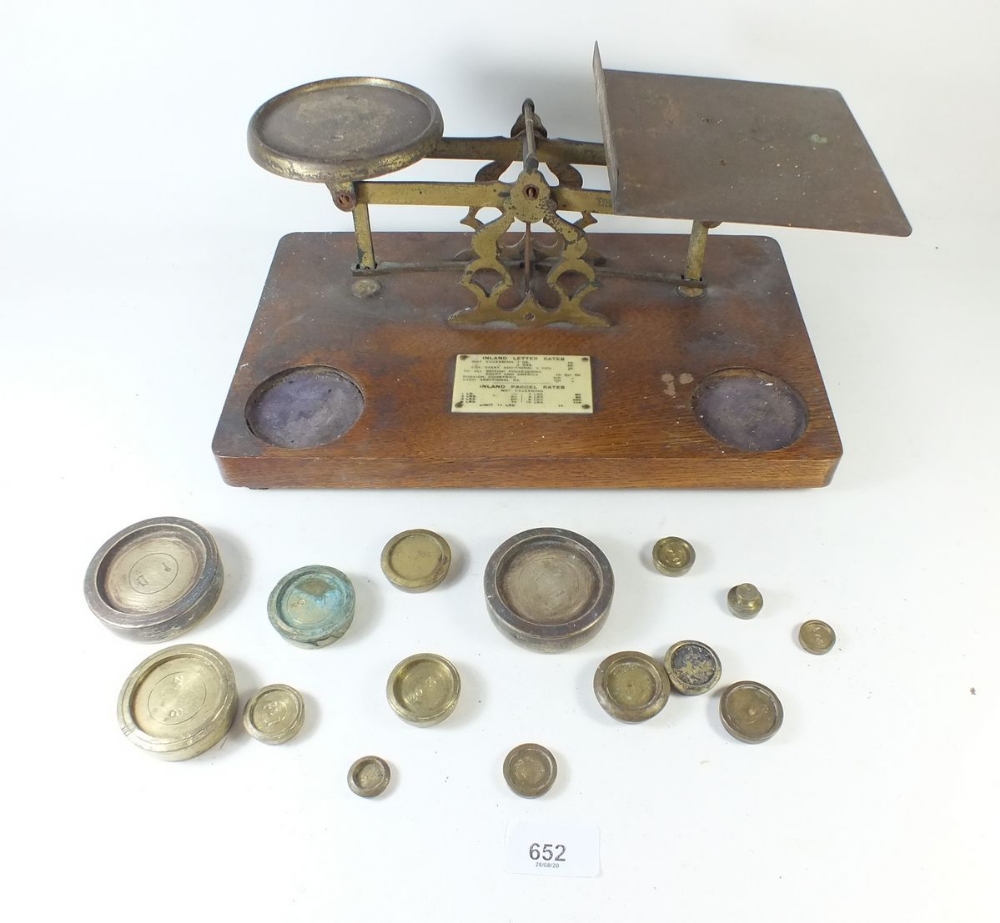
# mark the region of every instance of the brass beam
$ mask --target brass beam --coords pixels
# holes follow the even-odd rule
[[[392,182],[379,181],[375,182],[359,182],[354,185],[358,205],[424,205],[474,207],[500,207],[510,188],[509,184],[499,182],[489,183]],[[557,208],[565,211],[610,214],[612,210],[610,193],[597,190],[578,189],[556,186],[550,189]]]
[[[472,207],[499,207],[498,203],[508,188],[508,184],[500,183],[387,182],[359,182],[355,184],[358,203],[368,205],[426,205]]]
[[[522,143],[520,139],[499,136],[491,138],[442,138],[427,157],[439,159],[502,161],[519,162],[522,158]],[[603,144],[596,142],[586,142],[570,140],[537,138],[537,156],[541,163],[555,162],[601,166],[606,166],[606,156]]]
[[[594,214],[614,214],[610,192],[585,189],[574,189],[562,186],[554,186],[552,190],[552,196],[559,210],[575,212],[588,212]]]

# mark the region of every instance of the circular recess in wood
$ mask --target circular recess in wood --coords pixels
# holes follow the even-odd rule
[[[755,369],[733,368],[713,372],[700,381],[693,395],[692,406],[697,420],[708,433],[721,443],[747,452],[769,452],[790,446],[802,436],[808,424],[808,412],[805,402],[795,389],[777,377]]]
[[[356,382],[339,370],[324,366],[309,366],[284,370],[264,381],[252,394],[247,404],[245,416],[251,431],[259,438],[272,445],[292,449],[314,448],[334,442],[350,430],[360,417],[364,408],[364,398]]]

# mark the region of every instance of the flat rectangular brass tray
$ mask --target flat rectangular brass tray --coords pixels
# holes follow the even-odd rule
[[[356,275],[357,241],[351,233],[295,233],[281,239],[218,425],[212,449],[229,484],[251,487],[467,487],[479,488],[812,487],[828,483],[841,455],[841,444],[815,358],[778,245],[767,237],[714,235],[709,244],[713,283],[696,299],[651,276],[678,276],[684,271],[688,237],[669,234],[592,234],[591,241],[604,260],[598,270],[601,286],[589,296],[589,308],[610,320],[609,326],[458,326],[447,319],[467,304],[468,295],[459,284],[462,268],[447,265],[469,242],[467,233],[375,233],[374,242],[382,262],[401,269],[379,275],[376,294],[360,298],[352,286],[372,281]],[[456,361],[461,354],[586,355],[591,363],[594,407],[591,414],[456,414],[451,406]],[[279,431],[252,425],[262,388],[291,369],[331,369],[358,387],[346,418],[346,430],[326,444],[303,448],[288,444]]]
[[[840,93],[833,89],[602,69],[595,54],[595,70],[614,210],[619,214],[794,227],[906,236],[911,228],[868,143]]]

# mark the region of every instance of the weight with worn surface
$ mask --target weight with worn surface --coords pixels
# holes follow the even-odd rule
[[[355,609],[355,591],[350,579],[337,569],[322,565],[310,565],[296,570],[284,576],[273,589],[268,601],[268,615],[273,627],[290,643],[303,648],[319,648],[333,643],[344,635],[352,623]]]
[[[348,776],[348,784],[351,791],[360,796],[366,798],[376,797],[385,791],[390,781],[391,773],[388,763],[381,757],[370,755],[356,760],[349,769]]]
[[[207,615],[218,601],[223,585],[223,567],[214,538],[205,528],[185,518],[159,517],[138,522],[120,531],[101,546],[91,561],[85,577],[84,592],[89,607],[108,628],[121,636],[145,642],[159,642],[171,640],[186,631]]]
[[[727,605],[730,613],[739,618],[746,620],[754,618],[761,610],[763,606],[763,596],[754,584],[744,583],[732,587],[727,594]]]
[[[733,684],[726,689],[720,699],[720,717],[725,728],[734,738],[746,743],[758,743],[770,739],[781,727],[783,720],[783,709],[780,701],[774,692],[762,684],[751,681],[741,681]]]
[[[381,568],[387,579],[399,589],[410,592],[423,592],[438,586],[447,576],[451,562],[451,550],[446,540],[430,530],[415,529],[403,532],[391,538],[384,548],[381,557]]]
[[[513,792],[521,797],[528,798],[540,797],[548,792],[554,783],[557,773],[557,765],[553,754],[546,748],[538,744],[526,743],[513,748],[506,757],[503,766],[503,775],[508,785]]]
[[[836,635],[833,628],[824,621],[814,619],[805,622],[800,626],[798,637],[802,648],[810,653],[820,655],[828,653],[833,647],[836,642]]]
[[[459,673],[452,663],[438,654],[414,654],[393,667],[387,683],[386,691],[388,702],[397,715],[410,724],[423,727],[435,725],[446,719],[454,710],[458,702],[461,686]]]
[[[617,720],[630,723],[645,721],[659,713],[666,704],[670,689],[670,683],[663,665],[647,655],[636,651],[625,651],[610,655],[599,665],[594,678],[594,690],[598,701],[607,713]]]
[[[593,638],[607,620],[614,589],[614,579],[609,560],[593,542],[571,531],[554,528],[539,528],[520,533],[505,541],[492,555],[485,571],[484,586],[487,608],[496,627],[515,643],[533,650],[551,653],[573,649]]]
[[[696,555],[694,549],[690,543],[684,539],[673,536],[658,539],[653,548],[652,557],[654,565],[659,573],[669,576],[681,576],[689,572],[694,563]]]
[[[664,658],[664,666],[673,688],[682,695],[699,695],[710,691],[717,683],[721,675],[721,663],[718,656],[712,648],[702,642],[685,640],[671,646]]]

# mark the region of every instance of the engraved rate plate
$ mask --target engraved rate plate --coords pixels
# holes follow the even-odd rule
[[[457,357],[451,408],[456,413],[558,413],[589,414],[593,412],[593,400],[590,358],[586,356],[462,354]]]

